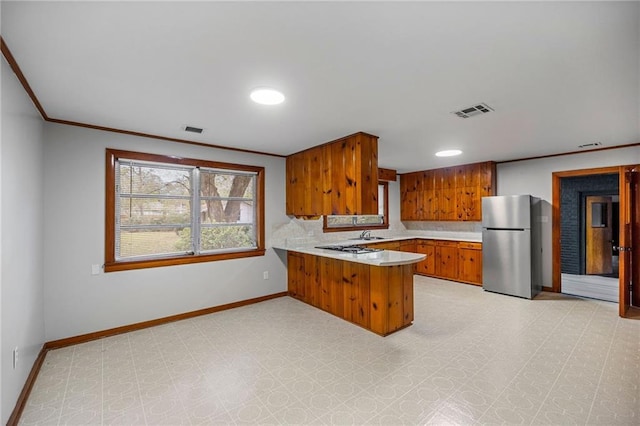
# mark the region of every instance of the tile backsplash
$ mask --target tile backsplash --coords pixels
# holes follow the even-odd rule
[[[357,237],[362,231],[323,232],[323,218],[312,220],[305,220],[292,218],[287,222],[277,224],[272,227],[272,246],[278,246],[296,244],[310,244],[318,242],[325,242],[342,241],[346,239]],[[383,237],[400,236],[404,234],[422,234],[423,231],[449,233],[480,233],[482,230],[480,222],[408,222],[392,221],[388,230],[380,229],[371,230],[374,235]]]
[[[481,222],[477,222],[439,221],[408,221],[403,223],[407,230],[426,231],[462,232],[482,232],[482,227]]]

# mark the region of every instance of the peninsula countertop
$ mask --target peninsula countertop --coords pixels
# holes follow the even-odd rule
[[[316,248],[314,245],[284,245],[273,247],[276,249],[291,251],[312,255],[331,258],[345,261],[365,264],[383,267],[417,263],[425,259],[427,255],[414,253],[386,250],[356,254]],[[351,245],[356,245],[357,243],[349,241]],[[341,243],[335,243],[337,246]]]

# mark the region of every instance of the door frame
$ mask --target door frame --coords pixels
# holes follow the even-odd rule
[[[561,182],[562,178],[609,174],[620,174],[622,169],[630,166],[613,166],[608,167],[552,172],[552,288],[544,287],[543,290],[559,293],[561,292],[561,243],[560,239],[561,233]]]

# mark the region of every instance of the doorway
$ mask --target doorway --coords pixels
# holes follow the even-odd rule
[[[619,301],[620,317],[637,317],[640,312],[640,250],[631,250],[634,240],[636,246],[640,245],[640,192],[639,182],[640,166],[631,165],[560,172],[553,172],[552,177],[552,272],[553,286],[550,290],[557,292],[573,292],[572,285],[586,285],[579,281],[598,282],[611,279],[609,287],[615,301]],[[580,186],[580,179],[601,179],[600,183],[583,186],[581,190],[575,190],[572,195],[582,201],[570,203],[574,208],[573,213],[563,201],[571,190],[571,185]],[[571,220],[574,215],[574,223],[581,221],[580,230],[576,230],[577,226],[562,226]],[[563,274],[566,269],[572,267],[575,274]],[[609,188],[604,182],[609,181]],[[581,278],[574,282],[575,277]]]
[[[617,173],[608,173],[565,177],[561,178],[561,276],[561,293],[603,300],[617,303],[619,299],[619,292],[617,270],[614,274],[614,258],[617,254],[614,250],[616,240],[613,236],[619,222],[618,218],[614,218],[614,210],[618,208],[619,177]]]

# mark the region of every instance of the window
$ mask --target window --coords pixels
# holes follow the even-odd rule
[[[264,255],[264,178],[264,168],[107,149],[106,187],[106,251],[105,272]]]
[[[323,232],[333,232],[353,230],[374,229],[388,229],[388,182],[380,182],[378,186],[378,215],[334,215],[324,216],[323,223]]]

